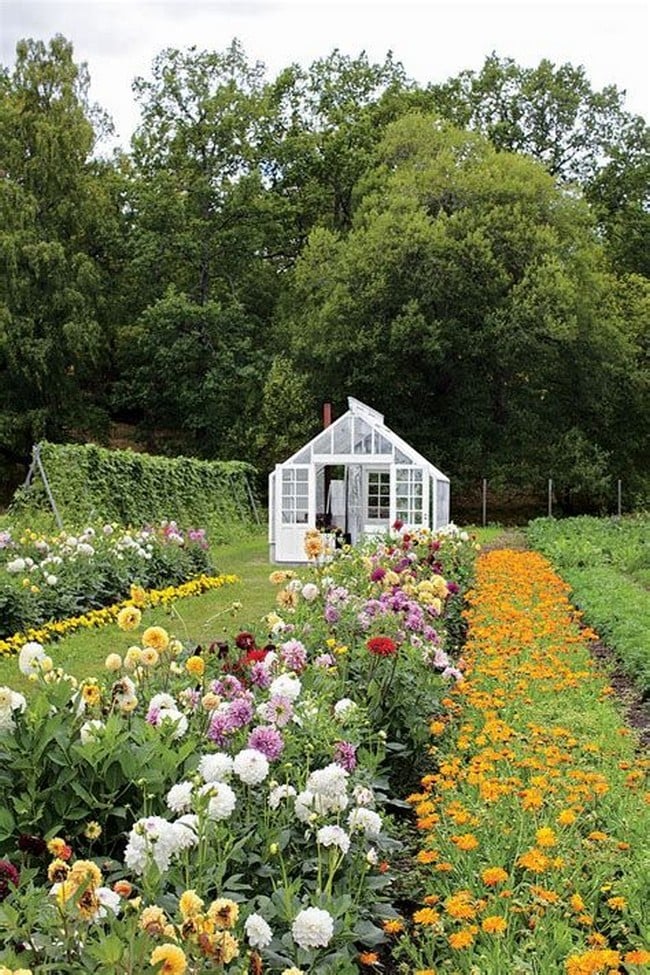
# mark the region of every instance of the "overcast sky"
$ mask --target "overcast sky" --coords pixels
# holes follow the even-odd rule
[[[28,36],[45,41],[59,32],[73,42],[76,60],[87,61],[92,81],[91,96],[114,118],[118,143],[126,146],[139,117],[130,82],[138,75],[148,76],[153,58],[166,47],[187,47],[223,51],[236,36],[241,42],[250,61],[259,60],[267,66],[269,77],[294,61],[307,66],[317,58],[326,57],[335,48],[354,57],[364,50],[373,61],[382,61],[389,50],[418,83],[441,82],[464,69],[478,70],[492,50],[525,66],[536,66],[542,58],[584,66],[594,89],[613,84],[627,92],[625,108],[650,119],[650,3],[631,0],[601,3],[583,0],[506,0],[496,3],[485,0],[409,0],[382,3],[369,0],[336,0],[332,2],[267,0],[75,0],[0,0],[0,61],[11,68],[17,40]]]

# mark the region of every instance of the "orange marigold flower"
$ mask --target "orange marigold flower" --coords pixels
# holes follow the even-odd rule
[[[429,864],[434,862],[439,859],[439,852],[435,850],[422,850],[417,853],[416,859],[419,863],[424,864]]]
[[[501,867],[488,867],[482,871],[481,876],[483,883],[487,886],[495,886],[506,881],[509,875],[506,870]]]
[[[507,927],[507,922],[502,916],[496,915],[489,915],[484,918],[481,924],[482,930],[486,933],[500,935],[504,933]]]
[[[581,896],[577,892],[571,896],[571,897],[569,902],[573,911],[577,913],[583,912],[585,909],[585,904]]]
[[[449,944],[453,949],[460,950],[470,947],[478,930],[477,926],[469,926],[451,934],[447,938]]]
[[[624,960],[627,964],[644,965],[650,964],[650,951],[640,949],[627,952],[624,957]]]
[[[379,960],[379,955],[375,952],[369,951],[366,951],[359,953],[358,958],[359,962],[363,965],[372,966],[377,964]]]
[[[445,910],[448,915],[457,919],[471,919],[475,917],[477,912],[473,902],[471,893],[466,890],[461,890],[456,894],[449,897],[445,900]]]
[[[429,726],[429,730],[432,735],[441,735],[445,731],[446,725],[445,721],[435,720],[430,722]]]
[[[543,872],[549,868],[549,861],[548,857],[536,848],[532,848],[521,855],[518,859],[517,863],[525,869],[535,872]]]
[[[558,903],[561,897],[555,892],[539,886],[533,885],[531,887],[531,892],[539,899],[550,904]]]
[[[576,821],[577,817],[576,813],[570,809],[565,809],[560,812],[556,820],[559,825],[564,826],[570,826]]]
[[[521,793],[522,806],[524,810],[528,811],[535,810],[542,808],[544,801],[543,795],[539,789],[532,788],[525,790]]]
[[[466,851],[470,851],[479,848],[479,840],[471,833],[467,833],[461,835],[451,836],[451,841],[456,845],[459,850]]]
[[[404,931],[404,922],[400,919],[388,919],[383,922],[382,926],[385,933],[391,935],[395,935]]]
[[[557,841],[555,832],[549,827],[541,827],[536,832],[536,842],[539,847],[552,847],[556,845]]]
[[[435,870],[442,873],[449,872],[453,872],[453,865],[447,861],[443,861],[435,865]]]
[[[567,975],[595,975],[599,973],[606,972],[610,969],[616,969],[620,963],[621,957],[619,952],[607,949],[594,949],[578,955],[574,955],[568,958],[565,965]]]
[[[439,913],[430,907],[420,909],[413,914],[413,920],[415,924],[430,925],[436,924],[440,919]]]
[[[621,896],[613,896],[607,900],[607,905],[614,910],[624,910],[627,906],[627,902],[625,898]]]
[[[608,836],[604,831],[594,830],[588,834],[588,839],[596,842],[601,841],[606,841],[608,838]]]

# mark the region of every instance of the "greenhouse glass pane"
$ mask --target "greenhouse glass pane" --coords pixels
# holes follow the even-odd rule
[[[348,454],[352,453],[352,426],[351,419],[349,418],[334,428],[333,433],[333,453]]]
[[[412,464],[412,460],[397,447],[395,447],[395,462],[399,464]]]
[[[317,454],[328,454],[332,452],[331,443],[331,429],[328,428],[313,441],[312,446],[313,452]]]
[[[362,418],[357,416],[353,419],[355,424],[354,431],[354,453],[368,454],[372,452],[372,428]]]
[[[375,453],[386,454],[392,454],[393,450],[392,443],[377,431],[375,431]]]

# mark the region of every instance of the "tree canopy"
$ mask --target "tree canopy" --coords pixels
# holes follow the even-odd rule
[[[532,69],[492,54],[480,69],[428,86],[417,85],[390,53],[381,64],[333,51],[306,68],[290,64],[271,79],[235,39],[224,51],[167,49],[154,60],[150,75],[133,81],[142,117],[129,149],[104,159],[97,149],[111,122],[88,98],[89,75],[64,37],[20,42],[14,66],[0,72],[0,450],[8,461],[25,459],[33,440],[107,439],[111,423],[131,424],[154,450],[256,462],[264,473],[314,432],[323,400],[342,410],[349,393],[382,409],[398,431],[465,486],[485,476],[525,487],[549,475],[598,503],[613,476],[626,477],[637,492],[647,491],[649,444],[648,248],[650,159],[647,124],[625,111],[623,93],[611,86],[595,92],[582,67],[545,61]]]

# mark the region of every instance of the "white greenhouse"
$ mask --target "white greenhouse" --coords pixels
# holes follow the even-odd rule
[[[429,527],[435,530],[449,523],[450,507],[450,479],[387,427],[382,414],[349,396],[347,411],[286,461],[277,465],[269,478],[269,553],[271,562],[307,562],[304,546],[306,530],[317,527],[334,537],[340,536],[353,545],[365,535],[387,532],[398,519],[408,528]]]

